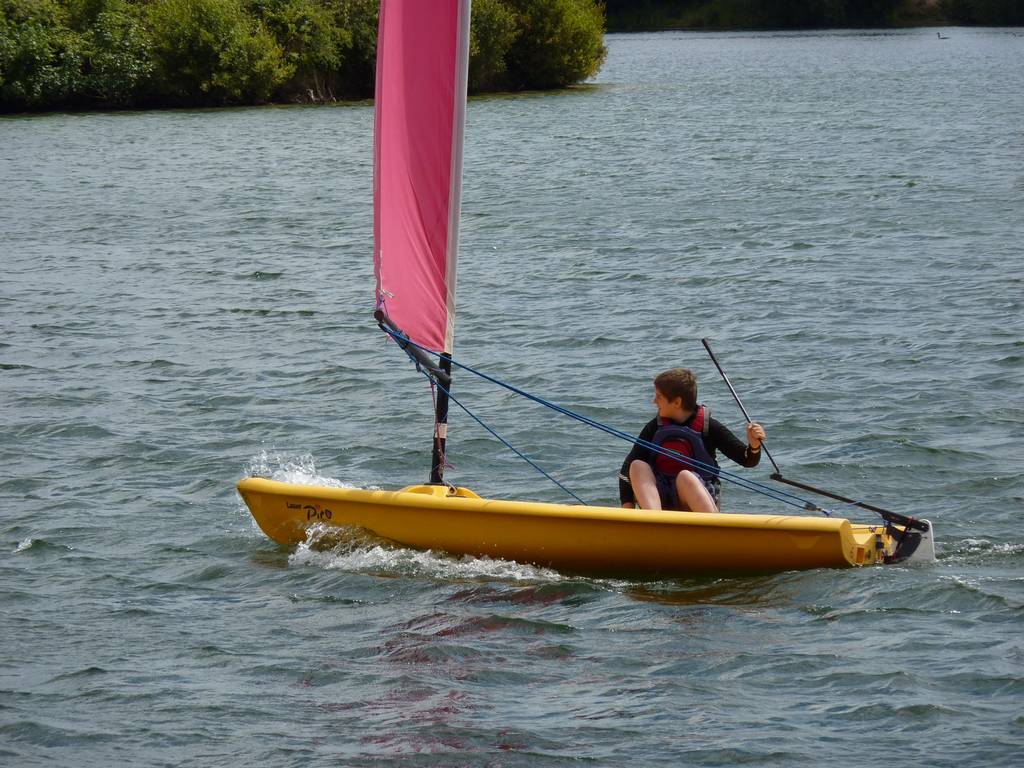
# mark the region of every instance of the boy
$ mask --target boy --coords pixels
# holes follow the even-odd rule
[[[728,458],[745,467],[753,467],[759,463],[762,443],[766,436],[762,425],[750,423],[746,426],[748,445],[744,445],[730,430],[709,415],[707,407],[697,404],[697,378],[689,369],[676,368],[661,373],[654,380],[655,391],[654,400],[658,413],[640,432],[640,439],[691,458],[705,466],[689,464],[636,444],[625,459],[619,475],[620,499],[624,508],[634,508],[637,501],[643,509],[665,509],[702,512],[717,512],[720,489],[716,451],[721,450]]]

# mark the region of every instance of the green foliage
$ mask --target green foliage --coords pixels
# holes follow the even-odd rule
[[[338,24],[351,34],[351,46],[348,50],[337,73],[340,86],[339,97],[352,98],[370,98],[374,92],[379,0],[341,0],[338,16]]]
[[[0,106],[8,109],[61,106],[71,102],[82,86],[83,41],[80,36],[67,26],[67,14],[55,0],[0,0]]]
[[[84,87],[87,94],[101,104],[112,106],[128,106],[151,97],[154,85],[155,67],[152,42],[141,13],[136,6],[115,0],[97,14],[92,25],[85,34],[87,65]]]
[[[161,92],[179,103],[206,104],[249,103],[266,101],[276,89],[292,75],[295,67],[287,63],[280,46],[264,25],[245,12],[238,0],[156,0],[148,8],[156,71]]]
[[[113,4],[110,0],[64,0],[60,3],[65,9],[68,26],[79,32],[86,32],[95,24],[99,16],[106,11],[110,10]],[[114,0],[119,7],[124,4]]]
[[[295,73],[280,89],[282,93],[308,96],[310,101],[324,101],[333,99],[337,76],[345,55],[352,45],[352,33],[339,24],[335,12],[321,0],[256,0],[249,9],[261,18],[284,52],[285,60]]]
[[[0,112],[23,109],[244,104],[274,100],[327,101],[337,98],[368,98],[374,89],[379,0],[0,0]],[[603,8],[593,0],[474,0],[471,28],[469,88],[474,91],[561,87],[592,77],[604,59]]]
[[[506,58],[508,68],[505,84],[514,89],[537,89],[561,87],[584,80],[596,74],[604,60],[607,51],[603,43],[604,22],[603,9],[590,0],[508,0],[508,4],[518,15],[519,32]]]
[[[469,72],[468,82],[470,93],[496,89],[500,87],[507,69],[506,57],[519,32],[516,15],[502,0],[473,0],[472,7]]]

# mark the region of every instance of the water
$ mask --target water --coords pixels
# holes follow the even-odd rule
[[[280,549],[255,529],[232,484],[251,470],[306,481],[395,487],[425,479],[431,426],[428,387],[372,324],[370,106],[12,117],[0,121],[0,328],[0,764],[16,766],[197,765],[813,765],[866,756],[913,766],[1009,765],[1023,749],[1024,441],[1021,241],[1024,236],[1024,40],[1011,30],[953,29],[941,44],[931,32],[609,36],[609,61],[594,86],[565,93],[473,100],[469,113],[457,354],[498,375],[629,431],[650,418],[650,376],[680,363],[698,371],[705,403],[738,430],[743,422],[698,342],[708,335],[786,474],[937,522],[936,566],[641,582],[572,578],[544,568],[391,549],[372,541]],[[615,472],[627,447],[462,376],[455,391],[509,439],[591,502],[615,502]],[[562,493],[454,412],[450,478],[486,495],[561,501]],[[727,487],[727,509],[775,511],[774,502]]]

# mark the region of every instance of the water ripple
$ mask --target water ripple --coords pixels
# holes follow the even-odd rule
[[[1019,244],[1024,238],[1024,176],[1020,148],[1024,56],[1008,30],[958,29],[940,46],[929,30],[609,36],[609,60],[596,85],[555,93],[473,99],[468,108],[456,354],[485,371],[631,433],[651,418],[651,376],[676,364],[694,367],[714,415],[738,430],[743,420],[698,340],[709,336],[747,408],[764,423],[784,475],[936,522],[937,565],[640,582],[581,578],[511,562],[405,550],[362,531],[317,531],[299,548],[280,548],[261,534],[231,485],[244,474],[330,487],[392,488],[425,481],[432,428],[430,388],[372,323],[372,108],[369,104],[206,111],[16,116],[0,118],[0,210],[6,212],[0,288],[0,584],[0,763],[22,766],[203,765],[777,766],[831,764],[838,755],[896,756],[906,766],[1012,765],[1021,751],[1024,476],[1018,450],[1024,435],[1024,332]],[[616,504],[615,474],[627,447],[458,373],[455,393],[515,444],[590,501]],[[564,500],[461,413],[452,411],[448,478],[490,497]],[[772,513],[774,502],[727,487],[726,509]]]

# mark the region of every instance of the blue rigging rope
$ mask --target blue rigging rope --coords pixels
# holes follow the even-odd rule
[[[809,511],[820,512],[831,517],[830,511],[794,494],[768,486],[676,452],[665,449],[658,445],[609,426],[566,408],[553,403],[493,377],[470,366],[450,358],[452,364],[481,378],[548,408],[601,431],[694,467],[703,468],[742,488],[756,492],[783,503]],[[409,355],[408,345],[428,353],[436,355],[440,354],[381,324],[381,329],[395,340]],[[575,498],[580,499],[505,441],[455,399],[456,403],[512,450]],[[416,358],[410,355],[418,370],[436,383],[430,373],[423,370]]]
[[[456,398],[444,386],[437,382],[425,371],[421,371],[429,380],[448,396],[451,401],[455,403],[481,426],[508,448],[573,498],[586,507],[587,503],[519,450],[478,417]]]

